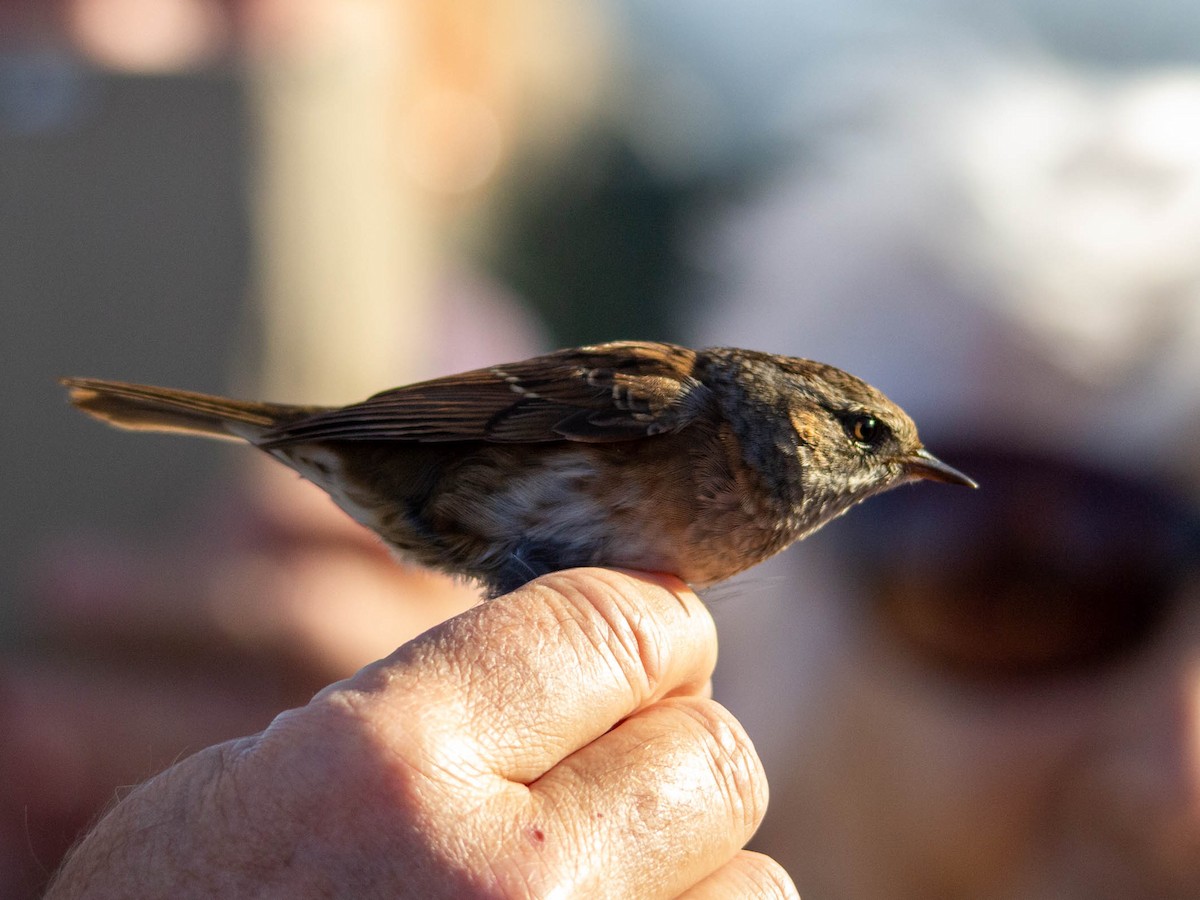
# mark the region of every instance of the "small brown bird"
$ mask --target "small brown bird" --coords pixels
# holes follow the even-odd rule
[[[912,419],[876,389],[840,369],[816,362],[732,348],[691,349],[664,343],[614,342],[568,350],[389,390],[340,409],[247,402],[170,389],[82,378],[63,379],[74,405],[93,416],[125,428],[183,432],[245,440],[279,459],[328,492],[339,506],[405,556],[427,566],[480,580],[492,594],[504,593],[548,571],[584,565],[616,566],[673,573],[696,587],[708,586],[761,562],[873,494],[921,478],[975,487],[973,481],[924,450]]]

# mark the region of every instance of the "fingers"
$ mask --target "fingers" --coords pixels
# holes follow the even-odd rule
[[[741,898],[760,900],[783,897],[787,900],[799,900],[797,889],[785,870],[774,860],[762,854],[742,850],[725,865],[679,896],[681,900],[737,900]]]
[[[767,864],[738,856],[766,810],[767,788],[761,764],[740,724],[705,694],[717,651],[712,621],[694,595],[674,579],[600,570],[579,570],[556,575],[469,611],[276,719],[264,732],[191,757],[130,795],[93,831],[63,870],[69,875],[107,876],[114,885],[151,878],[171,885],[182,872],[213,895],[257,895],[266,883],[297,897],[342,884],[344,895],[429,897],[524,896],[676,897],[686,892],[763,887],[762,896],[787,896],[784,878]],[[155,891],[113,891],[112,895],[148,896]]]
[[[434,769],[446,764],[441,752],[452,746],[456,769],[527,784],[637,710],[670,695],[703,695],[716,662],[716,638],[712,619],[693,593],[676,579],[594,569],[552,574],[506,596],[484,604],[431,631],[334,689],[344,702],[387,706],[399,739],[413,740],[413,723],[421,722],[419,755]],[[473,730],[464,735],[463,722],[472,722]]]
[[[576,570],[550,576],[472,610],[432,631],[319,697],[338,718],[324,733],[368,733],[367,752],[404,760],[384,779],[372,778],[376,800],[381,782],[398,786],[393,795],[433,832],[448,810],[488,810],[487,816],[466,819],[456,812],[452,831],[464,857],[455,866],[461,872],[490,871],[499,894],[673,897],[732,859],[755,830],[767,806],[766,779],[750,740],[732,715],[707,697],[717,649],[713,622],[694,594],[673,578],[600,570]],[[336,753],[342,767],[357,750]]]
[[[574,896],[674,896],[705,878],[736,854],[757,828],[767,805],[767,784],[761,765],[748,737],[730,713],[710,699],[671,698],[635,714],[530,785],[531,801],[525,831],[533,828],[545,845],[546,874],[570,872],[569,882],[535,886],[535,895],[547,887]]]
[[[488,872],[486,893],[520,896],[674,897],[727,864],[752,835],[767,808],[766,778],[750,740],[731,714],[707,697],[717,649],[713,622],[694,594],[674,578],[591,569],[556,573],[444,623],[353,678],[325,690],[308,709],[276,721],[252,753],[270,771],[288,771],[309,785],[337,786],[338,803],[363,821],[411,820],[442,855],[440,872],[471,881]],[[292,745],[306,747],[302,760],[279,761],[280,739],[290,736]],[[312,738],[297,739],[297,727],[322,736],[327,752],[320,761]],[[377,837],[359,835],[354,842],[359,852]]]

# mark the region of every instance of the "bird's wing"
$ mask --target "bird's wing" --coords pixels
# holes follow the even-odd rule
[[[708,402],[708,389],[694,377],[695,351],[666,343],[615,342],[553,353],[525,361],[486,368],[382,392],[365,401],[280,425],[262,437],[261,445],[266,447],[320,440],[353,440],[537,442],[557,441],[612,442],[677,431],[695,419]]]

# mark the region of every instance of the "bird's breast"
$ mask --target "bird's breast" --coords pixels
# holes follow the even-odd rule
[[[363,445],[316,453],[308,447],[290,463],[328,490],[340,505],[405,555],[425,565],[478,578],[491,585],[511,585],[551,570],[589,565],[614,566],[673,573],[697,587],[717,582],[753,565],[791,541],[762,478],[741,463],[735,441],[711,428],[671,435],[609,443]],[[337,462],[340,467],[332,480],[326,470]]]

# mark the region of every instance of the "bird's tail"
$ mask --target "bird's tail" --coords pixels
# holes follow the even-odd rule
[[[69,399],[74,406],[96,418],[121,428],[166,432],[179,432],[228,439],[240,439],[255,443],[262,434],[276,425],[318,412],[323,408],[244,401],[161,387],[86,378],[63,378],[59,381],[69,389]]]

